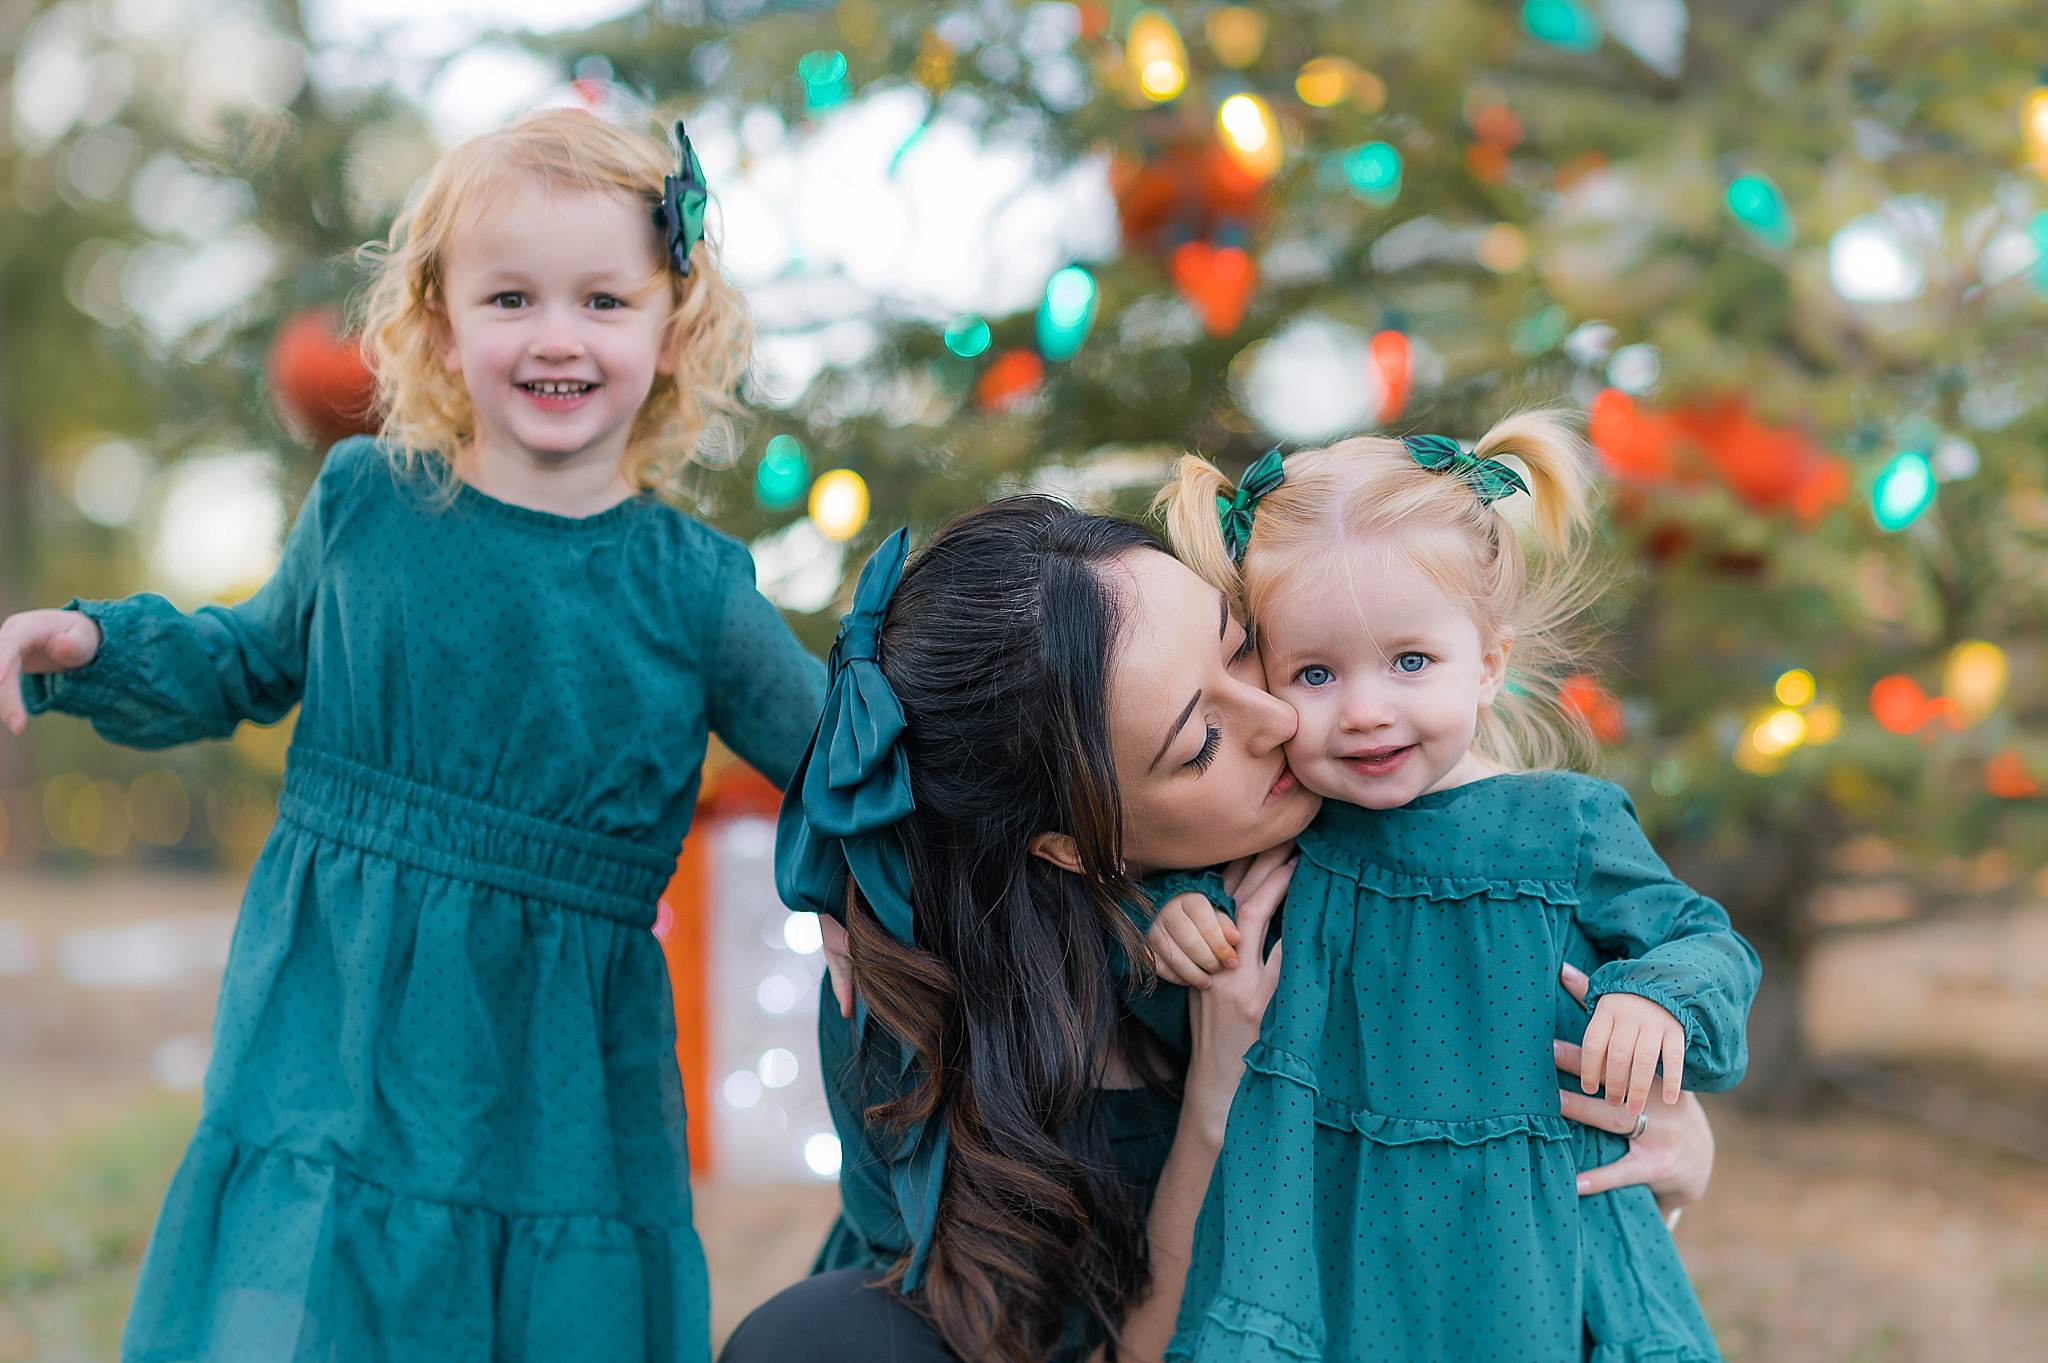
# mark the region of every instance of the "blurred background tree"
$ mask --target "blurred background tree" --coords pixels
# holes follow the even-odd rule
[[[1606,606],[1612,649],[1568,691],[1676,866],[1725,901],[1768,958],[1752,1093],[1791,1103],[1811,1080],[1798,1042],[1798,966],[1811,934],[2007,893],[2048,859],[2043,740],[2044,328],[2048,38],[2004,0],[1822,0],[1688,7],[1683,0],[1398,0],[1246,6],[666,0],[577,32],[492,34],[443,58],[323,42],[292,5],[207,7],[204,22],[132,0],[0,8],[0,38],[13,53],[0,303],[0,604],[160,587],[187,603],[252,587],[327,441],[369,419],[338,320],[359,277],[349,250],[380,233],[439,145],[541,101],[650,125],[685,116],[712,178],[727,256],[762,324],[752,424],[706,437],[696,509],[754,545],[764,585],[822,651],[852,567],[875,537],[1025,486],[1135,513],[1183,448],[1240,466],[1276,439],[1313,443],[1356,429],[1479,431],[1516,406],[1582,406],[1608,482],[1603,535],[1623,581]],[[246,859],[265,824],[284,733],[155,758],[108,750],[75,724],[39,724],[27,745],[0,740],[8,859]]]

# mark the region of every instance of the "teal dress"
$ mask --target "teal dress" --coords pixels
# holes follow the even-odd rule
[[[1747,1064],[1743,1024],[1760,975],[1757,959],[1718,906],[1673,879],[1642,833],[1624,791],[1568,772],[1493,777],[1380,812],[1330,802],[1304,836],[1284,915],[1282,976],[1230,1113],[1224,1147],[1198,1222],[1192,1265],[1170,1360],[1410,1363],[1706,1363],[1721,1357],[1647,1187],[1579,1198],[1576,1173],[1618,1156],[1622,1145],[1560,1117],[1552,1036],[1578,1041],[1589,1013],[1569,1003],[1557,979],[1561,962],[1596,963],[1587,1006],[1609,992],[1639,993],[1671,1011],[1687,1029],[1685,1086],[1709,1092],[1733,1086]]]
[[[75,604],[105,631],[100,655],[85,669],[23,682],[30,708],[86,715],[108,740],[148,749],[229,735],[243,719],[268,724],[302,701],[275,827],[253,869],[222,986],[202,1116],[147,1251],[122,1351],[134,1363],[368,1360],[395,1363],[705,1360],[709,1349],[707,1276],[691,1205],[669,979],[651,924],[692,814],[709,731],[778,783],[787,781],[818,718],[824,674],[757,590],[745,547],[644,495],[580,520],[503,504],[464,486],[452,497],[396,476],[375,442],[355,439],[332,450],[269,582],[246,604],[182,614],[158,596]]]

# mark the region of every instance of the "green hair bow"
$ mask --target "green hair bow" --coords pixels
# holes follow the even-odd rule
[[[652,215],[669,262],[678,274],[688,278],[692,271],[691,255],[695,245],[703,239],[709,185],[681,120],[675,128],[678,145],[678,173],[665,177],[661,201],[653,208]]]
[[[1257,502],[1285,480],[1280,448],[1276,445],[1251,466],[1242,477],[1232,497],[1216,496],[1216,504],[1224,543],[1234,563],[1242,564],[1252,529]]]
[[[1451,437],[1425,434],[1402,437],[1402,442],[1418,465],[1433,472],[1455,474],[1466,482],[1485,506],[1518,492],[1527,493],[1528,489],[1521,477],[1510,467],[1496,460],[1477,458]]]

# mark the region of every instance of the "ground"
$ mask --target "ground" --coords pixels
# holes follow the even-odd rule
[[[0,881],[0,1363],[112,1359],[133,1275],[162,1191],[198,1112],[191,1083],[193,1038],[203,1036],[221,938],[221,892],[209,883],[117,882],[90,886]],[[1679,1225],[1679,1244],[1731,1363],[1972,1363],[2048,1357],[2048,1166],[1842,1101],[1801,1120],[1759,1118],[1710,1099],[1721,1151],[1711,1195]],[[698,1217],[712,1267],[715,1329],[721,1339],[750,1307],[804,1271],[835,1211],[833,1190],[815,1185],[719,1185],[699,1188]]]

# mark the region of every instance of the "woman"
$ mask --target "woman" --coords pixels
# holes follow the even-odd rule
[[[1192,999],[1185,1057],[1135,1018],[1149,974],[1126,905],[1142,902],[1138,879],[1156,870],[1229,861],[1282,845],[1308,825],[1319,803],[1293,781],[1282,753],[1294,712],[1265,692],[1255,653],[1224,602],[1141,527],[1030,496],[997,502],[951,522],[905,570],[900,534],[869,562],[835,654],[826,717],[785,807],[777,876],[786,903],[844,916],[846,955],[833,963],[841,1007],[821,1009],[821,1052],[844,1148],[843,1213],[813,1277],[763,1306],[732,1337],[727,1363],[804,1359],[1078,1359],[1107,1339],[1122,1357],[1156,1358],[1170,1337],[1193,1227],[1239,1072],[1279,967],[1276,959],[1225,973]],[[1620,1163],[1591,1173],[1587,1191],[1647,1180],[1677,1204],[1702,1192],[1713,1153],[1703,1117],[1690,1102]],[[1244,940],[1258,942],[1287,881],[1284,852],[1235,868]],[[1612,1129],[1620,1123],[1605,1103],[1564,1091],[1564,1115]],[[864,1008],[850,1018],[848,966]]]

